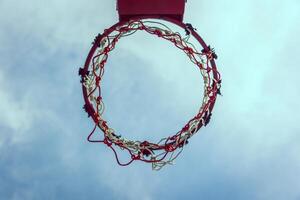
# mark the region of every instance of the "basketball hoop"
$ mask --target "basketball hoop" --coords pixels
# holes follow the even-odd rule
[[[214,61],[217,57],[213,49],[206,45],[202,39],[196,32],[192,25],[183,23],[182,20],[185,0],[171,0],[176,5],[184,5],[177,9],[177,16],[175,10],[167,12],[163,7],[154,10],[155,12],[139,8],[141,0],[126,0],[139,5],[130,10],[126,10],[130,4],[124,4],[125,0],[119,0],[118,5],[120,18],[120,22],[107,29],[96,37],[85,63],[84,68],[80,68],[79,72],[81,79],[83,95],[85,102],[84,109],[93,120],[95,125],[92,131],[88,136],[88,141],[94,143],[105,143],[114,153],[118,164],[122,166],[126,166],[137,160],[152,164],[152,169],[158,170],[167,164],[172,164],[181,152],[188,141],[202,126],[206,126],[209,122],[211,117],[213,108],[218,94],[220,94],[221,78]],[[168,41],[185,53],[194,65],[198,67],[203,78],[204,86],[204,96],[198,113],[191,119],[187,122],[185,126],[174,135],[163,138],[156,143],[148,141],[129,140],[118,135],[103,117],[104,107],[101,90],[101,83],[106,63],[110,52],[115,48],[118,41],[124,37],[133,35],[138,31],[143,31],[164,40]],[[179,33],[172,30],[162,23],[164,21],[169,22],[178,26],[186,32],[185,38]],[[118,148],[128,152],[130,159],[124,163],[120,161],[116,149]],[[188,41],[192,35],[201,46],[202,50],[198,51],[195,46]],[[97,140],[92,138],[98,127],[103,133],[103,139]],[[170,2],[170,0],[160,1],[157,0],[153,1],[144,1],[147,2]],[[149,19],[159,19],[160,21],[152,21]],[[142,10],[144,14],[137,11]],[[155,13],[159,12],[164,14]]]

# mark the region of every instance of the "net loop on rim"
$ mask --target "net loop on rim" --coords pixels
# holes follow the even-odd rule
[[[152,169],[157,170],[168,164],[172,164],[182,151],[184,146],[188,143],[188,141],[202,126],[206,126],[210,122],[212,108],[218,94],[220,94],[221,82],[221,78],[219,73],[215,67],[211,66],[211,60],[218,58],[213,49],[209,46],[199,52],[189,40],[191,33],[195,29],[188,23],[185,31],[189,31],[184,39],[178,32],[174,32],[164,24],[156,21],[138,20],[133,20],[115,27],[107,36],[99,35],[96,37],[94,42],[97,47],[88,66],[88,73],[78,72],[82,77],[82,83],[86,91],[86,96],[89,102],[83,107],[90,116],[92,112],[95,125],[88,137],[88,142],[97,142],[106,144],[114,153],[117,161],[119,165],[124,166],[128,165],[137,159],[148,163],[152,163]],[[143,31],[169,41],[186,54],[189,58],[199,69],[204,81],[204,95],[201,106],[197,114],[179,131],[174,135],[169,137],[163,138],[156,143],[145,141],[140,141],[130,140],[117,135],[113,129],[109,127],[107,122],[102,117],[105,110],[101,92],[101,83],[106,63],[108,58],[109,52],[113,50],[119,39],[133,34],[137,31]],[[117,148],[128,151],[131,159],[126,163],[121,163],[118,157]],[[97,127],[101,129],[104,134],[104,140],[92,139]]]

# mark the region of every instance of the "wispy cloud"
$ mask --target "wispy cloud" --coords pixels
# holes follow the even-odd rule
[[[289,0],[284,3],[277,1],[212,1],[208,2],[188,1],[185,20],[192,23],[207,42],[214,47],[219,55],[218,64],[223,76],[223,96],[218,99],[211,124],[193,138],[174,167],[168,167],[159,172],[153,172],[144,163],[135,163],[127,168],[118,167],[111,152],[104,146],[88,144],[84,139],[93,125],[81,108],[83,103],[77,70],[83,63],[93,37],[117,21],[114,1],[73,2],[56,0],[50,2],[33,0],[24,2],[0,1],[0,138],[0,198],[9,199],[106,199],[220,199],[299,199],[299,140],[298,115],[300,94],[298,88],[299,38],[300,29],[295,25],[299,20],[300,6],[298,0]],[[201,94],[201,76],[182,53],[164,43],[141,33],[121,41],[110,56],[103,84],[103,94],[107,108],[106,117],[119,132],[127,137],[156,139],[177,130],[197,110]]]

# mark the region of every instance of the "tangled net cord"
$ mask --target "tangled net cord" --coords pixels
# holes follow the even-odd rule
[[[150,21],[134,20],[120,26],[116,27],[112,33],[101,40],[89,66],[91,73],[86,74],[83,80],[83,84],[87,90],[88,99],[95,109],[94,117],[95,125],[93,129],[87,138],[89,142],[106,144],[113,151],[119,165],[126,166],[130,164],[135,160],[140,160],[148,163],[152,163],[152,170],[159,170],[167,164],[173,164],[173,162],[183,150],[183,147],[188,143],[188,139],[192,137],[203,125],[205,126],[209,123],[211,115],[210,105],[215,101],[217,95],[220,94],[221,80],[219,72],[215,69],[211,67],[210,60],[217,57],[214,52],[210,47],[208,51],[203,50],[200,52],[197,51],[194,45],[189,42],[190,33],[184,38],[177,32],[172,32],[172,30],[162,23]],[[142,30],[171,42],[178,48],[185,52],[185,53],[194,64],[198,66],[202,75],[204,82],[204,95],[202,104],[197,115],[193,118],[179,131],[175,135],[163,138],[155,144],[147,141],[132,141],[117,135],[113,129],[109,127],[107,123],[102,117],[104,110],[104,104],[102,100],[100,83],[104,74],[104,66],[107,61],[109,52],[113,50],[117,42],[120,38],[134,34],[137,30]],[[122,150],[126,150],[130,155],[131,159],[125,163],[120,162],[117,152],[114,148],[118,147]],[[104,140],[95,140],[91,138],[98,126],[104,133]],[[215,72],[218,78],[212,76]]]

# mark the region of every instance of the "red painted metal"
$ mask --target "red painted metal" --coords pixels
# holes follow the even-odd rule
[[[184,11],[186,0],[118,0],[117,3],[117,8],[119,15],[119,21],[126,21],[132,18],[135,18],[141,16],[148,17],[146,16],[157,15],[160,17],[166,17],[182,22],[183,20]]]
[[[92,139],[92,136],[98,126],[105,134],[109,127],[106,125],[106,121],[102,121],[99,126],[99,119],[98,107],[93,107],[89,99],[89,95],[87,89],[84,84],[84,78],[90,73],[89,67],[93,61],[93,57],[102,39],[108,36],[119,27],[128,24],[128,20],[139,21],[137,20],[152,19],[157,19],[175,24],[183,29],[193,36],[200,44],[203,48],[202,53],[208,52],[212,53],[213,51],[202,39],[191,25],[183,23],[183,17],[186,0],[117,0],[117,8],[119,15],[119,22],[107,29],[96,37],[92,47],[87,57],[84,67],[80,69],[79,73],[81,77],[83,95],[85,103],[84,108],[85,110],[95,123],[95,126],[93,130],[87,138],[89,142],[103,143],[112,149],[119,165],[124,166],[128,165],[135,160],[140,160],[149,163],[159,162],[165,159],[169,152],[173,152],[176,148],[180,148],[186,143],[178,144],[176,143],[176,139],[181,136],[181,133],[189,129],[190,125],[190,122],[201,117],[204,111],[200,114],[200,112],[185,125],[182,129],[173,136],[168,137],[164,144],[152,144],[151,149],[145,152],[141,151],[143,155],[150,154],[150,151],[158,151],[165,150],[165,154],[159,160],[141,157],[140,154],[136,155],[132,153],[130,149],[125,146],[121,143],[117,143],[107,140],[107,136],[102,140],[96,140]],[[214,59],[218,57],[215,55],[209,60],[211,68],[209,70],[212,74],[213,78],[213,82],[209,90],[214,90],[218,92],[213,93],[214,95],[210,97],[208,105],[205,109],[206,111],[203,117],[204,121],[201,120],[195,132],[199,130],[202,126],[206,126],[210,119],[211,113],[213,109],[219,89],[217,87],[221,82],[219,71],[218,73]],[[113,144],[128,151],[131,156],[131,160],[126,163],[120,163],[117,153],[112,145]],[[101,89],[98,82],[99,94],[101,94]],[[152,33],[158,35],[160,38],[160,34]],[[175,143],[177,147],[173,147]],[[208,68],[208,61],[207,63],[207,70]],[[108,49],[107,52],[111,50]]]
[[[105,30],[103,34],[99,35],[99,37],[96,37],[95,41],[89,53],[85,62],[84,68],[80,69],[80,74],[82,78],[89,73],[88,69],[91,62],[92,62],[92,58],[95,52],[98,47],[99,41],[106,37],[114,31],[116,27],[122,26],[122,25],[127,22],[123,20],[117,23],[111,27]],[[175,24],[184,29],[186,28],[186,24],[171,17],[158,15],[142,15],[144,16],[140,16],[132,17],[133,20],[154,19],[159,19],[165,21],[171,22],[171,23]],[[98,120],[95,115],[96,111],[92,105],[91,106],[90,101],[88,97],[88,93],[86,88],[83,83],[82,86],[83,95],[85,103],[85,104],[84,108],[90,117],[92,117],[93,121],[97,124]],[[204,51],[210,51],[209,47],[195,30],[191,29],[191,35],[199,42],[202,47]],[[218,73],[217,70],[216,64],[214,59],[210,59],[210,63],[212,67],[213,78],[217,80],[220,78]],[[216,98],[212,98],[208,110],[212,111],[215,104]],[[172,142],[168,143],[164,144],[157,149],[164,149],[165,145],[172,144]],[[198,131],[204,124],[200,123],[200,124],[197,130]],[[184,127],[188,126],[189,122],[194,119],[191,119]],[[92,134],[92,132],[89,136],[89,138]],[[91,142],[96,142],[92,141],[88,140]],[[146,162],[148,161],[144,160],[142,160]]]

